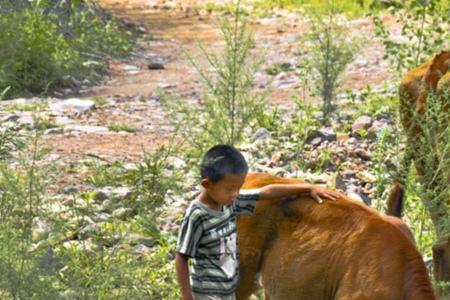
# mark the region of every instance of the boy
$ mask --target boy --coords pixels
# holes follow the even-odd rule
[[[176,270],[183,300],[234,300],[239,275],[238,262],[238,250],[236,240],[236,215],[252,215],[257,200],[261,199],[266,200],[282,198],[308,192],[318,203],[322,203],[321,197],[325,197],[335,201],[339,194],[308,184],[276,184],[268,185],[258,189],[240,191],[248,171],[247,163],[241,153],[233,147],[228,145],[217,145],[206,152],[201,165],[201,184],[204,188],[198,198],[191,203],[185,214],[179,233],[176,258]],[[192,259],[192,272],[189,279],[188,258]]]

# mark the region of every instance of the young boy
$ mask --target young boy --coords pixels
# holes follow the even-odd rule
[[[257,200],[277,199],[308,192],[320,204],[323,196],[334,201],[339,195],[323,188],[307,184],[276,184],[268,185],[258,189],[240,191],[248,171],[247,163],[241,153],[233,147],[228,145],[217,145],[207,151],[203,159],[201,167],[201,184],[204,188],[198,198],[191,203],[185,214],[179,233],[176,258],[176,270],[183,300],[233,300],[239,276],[236,225],[236,215],[252,215]],[[188,258],[192,260],[192,271],[189,278]]]

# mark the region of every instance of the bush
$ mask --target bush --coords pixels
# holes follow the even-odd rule
[[[348,29],[338,20],[339,16],[338,11],[333,1],[330,1],[324,14],[315,14],[312,19],[311,26],[311,34],[309,40],[310,57],[308,63],[312,71],[314,80],[314,88],[316,93],[321,96],[322,100],[323,123],[327,122],[330,115],[335,109],[334,99],[339,85],[339,77],[344,70],[348,63],[352,61],[359,45],[355,41],[350,39]]]
[[[401,7],[391,7],[391,13],[396,16],[396,21],[402,25],[401,32],[406,41],[397,41],[391,38],[390,32],[379,17],[374,17],[375,33],[381,40],[385,49],[385,58],[389,59],[392,65],[399,74],[403,74],[405,70],[411,70],[424,62],[427,58],[432,56],[442,48],[450,46],[449,42],[450,38],[450,6],[446,0],[412,0],[407,2]]]
[[[92,5],[85,1],[27,1],[21,0],[13,5],[8,2],[1,6],[2,14],[0,21],[1,32],[0,37],[0,91],[3,97],[41,93],[45,93],[51,88],[74,84],[74,80],[94,79],[98,76],[98,72],[103,69],[105,60],[112,55],[122,55],[131,49],[131,33],[120,31],[116,23],[104,17],[97,16],[98,12]]]
[[[183,128],[180,128],[184,138],[195,151],[196,155],[203,153],[210,147],[215,144],[223,143],[236,145],[242,142],[244,129],[257,123],[258,119],[263,122],[268,121],[261,117],[261,112],[265,112],[266,108],[265,98],[267,93],[258,94],[252,92],[254,74],[257,72],[262,62],[261,55],[251,61],[251,50],[254,46],[254,40],[253,33],[247,29],[247,22],[241,12],[239,4],[234,11],[232,20],[223,18],[220,26],[225,40],[225,48],[223,54],[219,55],[210,52],[200,43],[200,47],[204,56],[213,72],[204,69],[198,63],[188,56],[191,62],[198,72],[206,86],[203,104],[202,106],[188,105],[180,101],[165,101],[168,110],[172,116],[171,118],[175,124],[183,124]]]
[[[39,146],[40,142],[39,133],[33,136],[29,149],[25,148],[23,153],[29,156],[22,159],[15,158],[20,163],[20,167],[16,168],[9,167],[4,160],[0,162],[0,269],[1,275],[0,280],[0,298],[5,299],[55,299],[57,291],[52,284],[52,278],[40,262],[45,254],[46,247],[32,251],[34,221],[36,216],[40,215],[39,209],[46,184],[50,182],[50,177],[43,178],[38,171],[38,163],[46,152]],[[11,141],[11,135],[6,138]],[[2,144],[11,144],[10,141]]]

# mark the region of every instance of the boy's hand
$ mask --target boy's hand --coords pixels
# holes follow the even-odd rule
[[[336,200],[340,197],[340,194],[336,192],[332,191],[322,187],[316,186],[310,191],[310,196],[320,204],[323,203],[323,199],[321,198],[327,198],[327,199],[335,201]]]

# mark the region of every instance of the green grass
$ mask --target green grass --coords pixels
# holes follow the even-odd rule
[[[108,128],[110,131],[119,132],[127,132],[132,133],[137,131],[138,130],[136,127],[126,124],[122,124],[116,123],[114,124],[110,124],[108,127]]]
[[[103,96],[101,96],[93,98],[93,100],[96,106],[101,107],[99,106],[103,106],[107,104],[108,104],[108,102],[107,98]]]
[[[292,70],[292,65],[288,63],[277,63],[270,67],[266,68],[266,73],[270,75],[276,75],[282,72],[284,72]]]
[[[328,1],[322,0],[260,0],[255,3],[257,7],[268,10],[275,8],[282,8],[290,10],[300,9],[304,9],[308,11],[315,12],[322,12],[326,10],[328,6]],[[369,8],[373,1],[369,0],[363,0],[363,5],[359,4],[360,1],[352,0],[350,1],[335,1],[335,4],[340,12],[344,13],[347,17],[354,18],[360,17],[370,12],[374,12]]]
[[[48,103],[46,102],[38,103],[24,104],[14,103],[13,103],[7,106],[6,111],[10,112],[19,111],[24,112],[22,111],[34,112],[47,108],[48,108]]]

